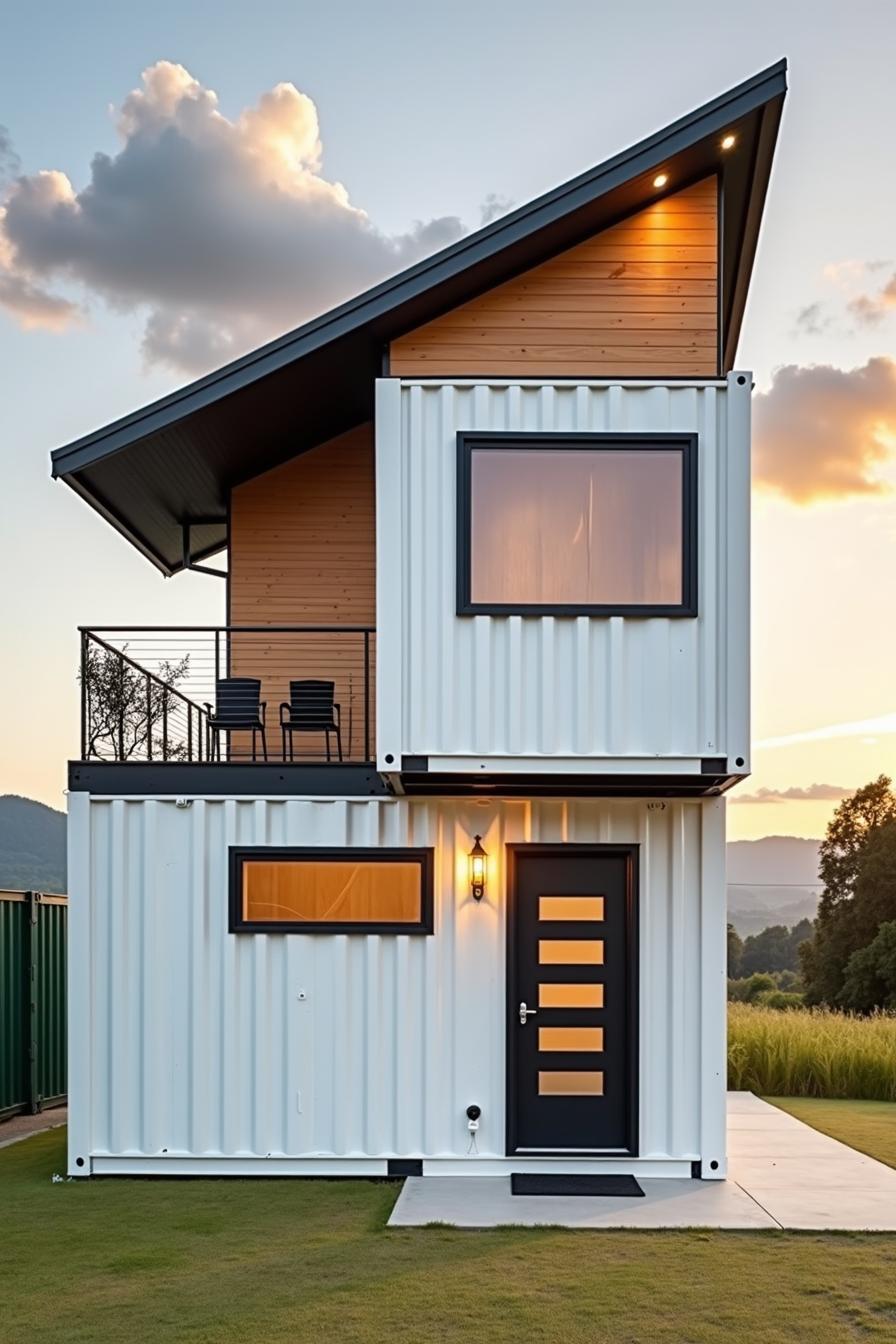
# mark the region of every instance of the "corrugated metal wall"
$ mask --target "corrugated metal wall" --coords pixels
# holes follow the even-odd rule
[[[65,1096],[67,1088],[67,952],[68,903],[53,897],[44,897],[40,904],[34,953],[37,979],[35,1036],[36,1042],[36,1095],[41,1106],[51,1099]]]
[[[66,960],[67,898],[34,893],[1,891],[0,896],[0,1113],[27,1110],[39,1111],[45,1103],[64,1097],[66,1090]]]
[[[728,717],[729,609],[738,621],[736,660],[748,666],[746,587],[734,593],[728,584],[732,537],[745,584],[749,544],[746,529],[729,527],[729,511],[741,505],[729,485],[732,451],[737,453],[737,481],[749,457],[749,387],[742,403],[742,434],[728,434],[729,392],[723,385],[425,384],[404,382],[400,394],[401,460],[393,479],[400,482],[401,606],[389,604],[385,592],[378,611],[380,649],[387,658],[391,639],[401,638],[401,675],[382,681],[382,697],[401,696],[401,752],[431,756],[502,756],[697,757],[747,753],[746,731],[734,742],[726,742]],[[457,617],[455,541],[456,432],[471,430],[696,432],[699,437],[699,618],[693,619]],[[378,442],[378,471],[385,469],[394,432],[386,422]],[[393,542],[380,525],[381,565],[394,565]],[[748,688],[738,666],[739,722],[746,723]],[[380,704],[383,723],[389,720],[389,705]]]
[[[27,964],[26,945],[26,907],[22,898],[25,893],[0,893],[0,1112],[21,1106],[27,1095],[27,1052],[29,999],[26,987]]]
[[[89,947],[73,1003],[73,1030],[85,1075],[72,1077],[72,1129],[92,1154],[139,1157],[414,1156],[465,1158],[470,1148],[464,1109],[475,1101],[484,1111],[477,1146],[482,1157],[504,1154],[504,843],[627,841],[641,845],[640,954],[641,1156],[688,1159],[699,1156],[705,1117],[703,970],[709,969],[715,1021],[724,1013],[723,801],[654,803],[585,800],[476,802],[413,800],[195,800],[185,809],[171,801],[87,799],[75,843],[89,910]],[[435,845],[435,936],[230,935],[227,931],[227,849],[230,844]],[[490,859],[488,894],[480,906],[469,897],[467,857],[474,831],[482,834]],[[722,1048],[712,1085],[725,1105]]]

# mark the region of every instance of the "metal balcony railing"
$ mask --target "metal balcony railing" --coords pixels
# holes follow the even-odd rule
[[[210,627],[80,627],[81,758],[118,761],[293,761],[370,762],[375,756],[373,733],[375,630],[367,626],[244,626]]]

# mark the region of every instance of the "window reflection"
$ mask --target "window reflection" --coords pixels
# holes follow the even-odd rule
[[[421,868],[418,862],[367,862],[261,861],[253,860],[242,863],[243,919],[249,922],[342,923],[415,923],[421,919]]]
[[[471,599],[474,604],[519,605],[679,605],[683,599],[682,550],[683,534],[682,449],[666,447],[654,449],[473,449],[471,465]]]

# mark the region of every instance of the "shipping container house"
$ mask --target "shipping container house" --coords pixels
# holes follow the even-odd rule
[[[508,1175],[511,1171],[725,1177],[725,793],[750,772],[749,684],[750,374],[734,363],[786,87],[782,62],[580,177],[229,366],[53,454],[53,470],[166,575],[201,569],[226,549],[222,624],[198,628],[81,628],[81,754],[69,765],[70,1174]]]

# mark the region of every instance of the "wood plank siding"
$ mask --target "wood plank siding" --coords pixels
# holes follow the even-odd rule
[[[325,443],[235,488],[231,494],[229,625],[375,626],[375,514],[373,425],[368,423]],[[318,678],[336,682],[336,699],[342,706],[344,752],[359,760],[364,749],[364,636],[348,634],[237,634],[231,640],[230,670],[233,675],[262,675],[270,747],[280,753],[279,704],[289,698],[289,679]],[[295,739],[296,756],[319,758],[324,748],[323,734]],[[375,642],[371,636],[368,698],[371,719],[369,745],[373,751],[374,658]]]
[[[517,376],[552,377],[657,376],[704,377],[718,374],[718,179],[711,177],[659,201],[610,228],[390,343],[390,372],[397,376]]]

